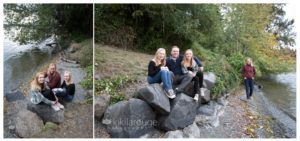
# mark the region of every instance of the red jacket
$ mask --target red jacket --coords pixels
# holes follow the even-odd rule
[[[242,71],[243,77],[246,78],[244,77],[249,78],[254,78],[256,74],[256,72],[255,67],[247,64],[248,65],[243,66]]]
[[[57,88],[59,88],[61,84],[61,79],[60,74],[56,71],[51,75],[47,75],[49,74],[45,73],[45,77],[48,77],[49,80],[48,85],[50,89]]]

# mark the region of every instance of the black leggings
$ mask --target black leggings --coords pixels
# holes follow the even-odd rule
[[[52,90],[48,89],[43,91],[42,90],[42,95],[49,100],[53,101],[57,101],[56,100],[54,93],[53,94]]]
[[[197,72],[196,76],[193,78],[194,84],[194,96],[196,94],[200,94],[200,88],[202,88],[203,84],[203,73],[201,72]]]

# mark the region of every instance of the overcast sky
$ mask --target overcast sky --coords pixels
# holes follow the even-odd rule
[[[296,12],[297,10],[297,5],[295,4],[287,4],[284,8],[284,9],[286,13],[286,18],[291,19],[295,19],[294,27],[294,31],[297,33],[296,42],[296,48],[298,48],[299,44],[297,44],[299,41],[299,36],[298,31],[299,31],[298,29],[300,28],[296,26],[298,25],[299,26],[299,14],[298,16]]]

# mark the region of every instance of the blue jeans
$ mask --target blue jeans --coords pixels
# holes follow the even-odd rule
[[[248,78],[244,80],[246,92],[247,99],[249,99],[252,95],[254,86],[253,81],[253,79],[249,78]]]
[[[74,96],[70,95],[67,94],[66,91],[61,91],[63,92],[58,92],[55,94],[57,97],[61,97],[63,100],[68,102],[72,101]]]
[[[156,75],[152,77],[150,76],[149,75],[147,79],[149,84],[158,83],[164,82],[163,83],[163,87],[165,90],[169,90],[172,89],[172,82],[171,78],[172,79],[170,71],[162,70],[160,70]]]

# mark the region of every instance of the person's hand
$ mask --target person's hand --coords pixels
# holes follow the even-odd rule
[[[245,80],[248,78],[244,77]]]
[[[254,77],[252,77],[252,80],[254,80]]]
[[[161,67],[161,70],[169,70],[168,67]]]
[[[199,67],[199,71],[203,72],[204,71],[204,67]]]
[[[188,72],[190,76],[195,77],[196,73],[191,72],[193,71],[188,71]]]

